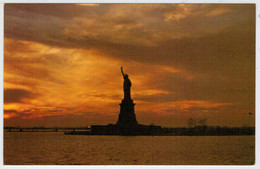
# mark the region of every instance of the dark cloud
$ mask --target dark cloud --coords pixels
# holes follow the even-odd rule
[[[11,109],[7,109],[9,110],[4,110],[4,114],[17,114],[18,113],[17,110]]]
[[[5,8],[5,37],[39,42],[56,46],[72,48],[95,49],[109,56],[124,60],[135,61],[147,64],[159,64],[173,66],[193,72],[202,73],[212,73],[213,76],[221,73],[226,76],[233,76],[234,72],[248,78],[254,72],[255,26],[255,5],[187,5],[186,10],[190,8],[191,14],[177,21],[167,22],[162,19],[169,12],[180,12],[185,14],[185,10],[177,5],[160,5],[156,4],[144,5],[102,5],[94,8],[84,7],[77,5],[60,4],[30,5],[18,5],[8,4]],[[209,13],[223,8],[229,10],[221,15],[211,16],[205,16]],[[115,24],[124,25],[126,32],[122,32],[123,30],[114,31],[112,25]],[[72,19],[78,17],[85,19],[85,22],[91,22],[87,26],[79,22],[75,23]],[[66,29],[70,29],[70,23],[78,24],[76,29],[72,29],[73,33],[66,34]],[[182,34],[183,32],[190,34],[181,38],[168,38],[173,34]],[[128,23],[141,24],[141,27],[134,27],[128,31]],[[143,42],[148,39],[155,45],[150,46]],[[137,12],[131,16],[127,15],[133,9]],[[18,15],[17,10],[23,13],[27,17]],[[154,35],[161,36],[159,40],[155,39]],[[133,39],[139,40],[136,43],[133,43]],[[111,15],[111,11],[114,11],[115,15]],[[118,37],[126,37],[119,40]],[[95,21],[90,19],[95,17]],[[82,33],[82,29],[87,33]],[[93,37],[92,33],[97,34]]]
[[[59,107],[54,107],[48,106],[46,107],[39,107],[28,109],[22,110],[6,109],[4,110],[4,114],[6,115],[10,115],[9,119],[10,118],[17,118],[26,119],[41,118],[47,116],[57,116],[67,114],[71,114],[71,111],[73,111],[73,108]],[[75,113],[74,111],[74,114],[78,114],[80,113]]]
[[[35,94],[27,90],[21,89],[5,89],[4,92],[4,103],[20,103],[24,102],[25,99],[31,99],[37,97],[37,94]]]
[[[241,78],[227,78],[223,75],[218,77],[209,75],[200,77],[195,77],[187,80],[185,77],[180,74],[163,73],[164,74],[154,79],[147,83],[156,88],[158,88],[170,92],[167,94],[161,94],[143,97],[137,96],[137,99],[143,99],[147,101],[157,101],[162,100],[166,101],[187,100],[206,100],[216,102],[239,102],[241,105],[241,102],[249,104],[253,106],[254,104],[254,80],[249,81],[245,78],[239,77]],[[234,75],[237,76],[236,72],[234,72]]]
[[[81,16],[85,13],[90,14],[91,12],[91,6],[88,7],[88,10],[86,10],[86,7],[80,6],[76,4],[54,4],[56,3],[48,4],[7,4],[9,3],[5,4],[5,13],[8,14],[21,17],[26,17],[29,15],[26,15],[27,13],[32,15],[35,14],[35,15],[50,16],[60,18],[65,18],[67,19]],[[13,13],[13,11],[18,11],[15,13]]]
[[[96,49],[112,57],[115,57],[121,59],[132,60],[148,64],[164,64],[202,73],[207,72],[214,72],[218,71],[230,73],[234,68],[237,73],[248,69],[252,73],[254,62],[254,39],[255,35],[254,28],[252,24],[236,25],[239,27],[234,27],[227,29],[223,32],[213,34],[209,36],[194,38],[175,39],[164,41],[155,46],[149,46],[137,44],[118,43],[114,42],[109,39],[96,39],[88,36],[76,37],[60,37],[54,40],[37,38],[38,37],[32,35],[34,39],[27,39],[58,46],[91,49],[89,48]],[[19,37],[15,35],[16,38]]]

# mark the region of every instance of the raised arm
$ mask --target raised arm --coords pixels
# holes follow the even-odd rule
[[[123,67],[121,65],[121,72],[124,78],[124,76]]]

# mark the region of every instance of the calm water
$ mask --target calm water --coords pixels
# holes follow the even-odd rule
[[[129,137],[119,136],[82,136],[64,135],[63,133],[47,132],[26,132],[22,133],[18,132],[4,132],[4,164],[41,164],[60,165],[64,164],[68,165],[85,164],[83,165],[104,164],[132,164],[136,165],[167,164],[182,164],[186,165],[197,164],[216,164],[220,165],[225,164],[254,164],[255,136],[153,136],[133,136]]]

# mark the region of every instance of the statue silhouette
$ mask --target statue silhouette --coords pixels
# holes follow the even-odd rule
[[[131,101],[131,96],[130,92],[132,92],[130,90],[131,86],[131,82],[127,74],[124,74],[123,69],[123,67],[121,67],[121,72],[123,76],[124,80],[123,86],[124,94],[124,100],[129,100],[130,99]]]
[[[128,75],[123,72],[123,67],[121,67],[121,72],[123,76],[124,80],[123,86],[124,94],[124,98],[121,102],[120,107],[120,112],[117,123],[117,126],[120,133],[126,135],[130,133],[135,131],[135,130],[138,125],[138,123],[136,119],[134,107],[136,105],[134,104],[132,99],[131,98],[131,94],[130,90],[131,86],[131,82],[129,79]]]

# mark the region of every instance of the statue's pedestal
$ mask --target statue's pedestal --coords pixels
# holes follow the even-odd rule
[[[130,99],[123,99],[120,105],[120,112],[119,117],[117,122],[117,126],[121,128],[133,128],[137,126],[138,126],[138,122],[137,122],[134,109],[134,105],[133,100],[129,98]]]

